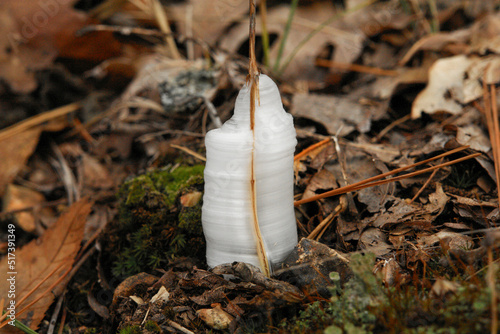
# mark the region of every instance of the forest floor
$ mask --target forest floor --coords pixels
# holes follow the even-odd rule
[[[134,0],[3,0],[0,4],[0,234],[0,333],[437,333],[499,333],[500,249],[499,209],[500,133],[498,112],[500,95],[500,2],[492,0],[478,1],[427,0],[257,1],[256,52],[260,70],[277,82],[285,110],[293,115],[298,141],[294,159],[296,217],[300,243],[271,279],[249,264],[235,263],[211,269],[207,267],[201,217],[205,156],[204,135],[231,117],[237,95],[248,73],[249,3],[242,0],[186,1]]]

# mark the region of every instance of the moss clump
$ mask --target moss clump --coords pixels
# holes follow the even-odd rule
[[[148,320],[144,325],[144,329],[145,329],[150,332],[155,333],[161,333],[161,329],[158,324],[154,321],[152,320]]]
[[[439,297],[433,294],[430,290],[415,286],[384,287],[380,278],[372,274],[374,256],[363,256],[355,253],[351,258],[350,266],[354,273],[354,278],[347,282],[341,290],[339,276],[336,272],[331,275],[332,280],[337,283],[332,289],[333,296],[330,302],[317,301],[309,305],[291,320],[286,320],[281,323],[279,331],[283,333],[323,333],[327,334],[364,333],[409,333],[413,334],[428,333],[436,334],[461,333],[484,333],[489,332],[491,324],[491,294],[484,277],[475,277],[474,282],[461,280],[455,281],[459,288],[453,293]],[[496,289],[500,289],[500,274],[498,271],[495,279]]]
[[[119,330],[118,334],[141,334],[142,332],[141,327],[137,325],[131,325],[133,326],[128,326],[123,328]]]
[[[121,201],[119,209],[119,220],[112,225],[108,232],[109,243],[107,248],[113,256],[112,263],[112,270],[114,275],[121,278],[127,277],[142,271],[152,271],[164,262],[179,256],[186,256],[198,258],[204,257],[205,245],[202,232],[201,221],[201,201],[190,207],[183,207],[178,200],[181,195],[192,192],[201,192],[203,188],[203,165],[178,167],[174,169],[152,171],[137,177],[125,183],[121,188],[118,194]]]

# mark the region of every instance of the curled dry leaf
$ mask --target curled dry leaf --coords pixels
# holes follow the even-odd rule
[[[8,260],[5,256],[0,263],[0,271],[6,274],[14,270],[18,273],[15,277],[16,299],[18,303],[22,298],[27,297],[22,303],[16,305],[16,320],[21,321],[32,329],[37,329],[47,310],[54,300],[54,288],[61,283],[59,279],[72,268],[73,260],[80,248],[80,243],[82,239],[86,220],[93,204],[85,198],[75,203],[59,218],[55,224],[45,231],[41,237],[29,243],[16,251],[16,261],[14,269],[8,267]],[[0,296],[8,296],[9,284],[1,284],[0,289]],[[18,331],[9,325],[2,329],[2,333],[13,333]],[[29,292],[47,277],[48,278],[28,296]],[[28,307],[22,314],[21,312],[24,307]]]
[[[7,212],[25,208],[35,207],[45,201],[45,197],[41,193],[26,187],[11,184],[8,185],[6,193],[3,199],[3,210]],[[15,213],[15,218],[19,227],[20,227],[27,232],[33,232],[35,229],[35,217],[33,211],[35,210],[27,210],[16,214]]]
[[[3,157],[0,161],[0,197],[4,192],[6,187],[16,176],[33,152],[38,142],[41,131],[41,127],[36,127],[32,129],[24,131],[14,136],[10,136],[0,140],[0,157]]]

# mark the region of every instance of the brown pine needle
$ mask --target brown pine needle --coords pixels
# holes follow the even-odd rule
[[[310,152],[316,149],[317,148],[327,144],[331,141],[331,138],[327,138],[306,148],[302,151],[296,155],[294,157],[294,161],[298,160],[305,156]]]
[[[381,174],[353,184],[346,186],[305,199],[297,201],[293,204],[296,206],[324,198],[342,194],[345,193],[363,189],[369,187],[376,186],[400,180],[422,174],[460,162],[479,156],[482,153],[471,154],[467,156],[434,166],[418,171],[384,180],[381,179],[418,166],[466,149],[469,146],[463,146],[444,153],[432,158],[427,159],[408,166],[402,167],[386,173]]]
[[[317,66],[333,68],[350,71],[377,75],[386,76],[396,76],[400,73],[394,70],[389,70],[357,64],[345,63],[324,59],[317,59],[316,64]]]
[[[430,182],[433,178],[439,169],[435,169],[429,177],[424,184],[410,201],[409,204],[413,203],[423,191],[429,184]]]
[[[72,269],[71,266],[68,270],[44,291],[40,293],[38,297],[20,310],[21,311],[16,311],[16,317],[20,315],[30,308],[33,305],[46,295],[47,293],[51,293],[52,289],[60,283],[70,272]],[[40,282],[32,289],[19,301],[18,305],[20,304],[30,296],[37,289],[50,277],[59,269],[69,261],[63,261],[58,267],[53,270]],[[2,328],[9,323],[9,319],[0,324],[0,328]],[[8,314],[7,313],[0,317],[0,321],[2,321],[6,318]]]

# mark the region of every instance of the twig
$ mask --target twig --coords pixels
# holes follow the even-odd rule
[[[169,320],[167,321],[170,326],[182,332],[182,333],[189,334],[195,334],[195,333],[191,331],[179,324],[171,320]]]
[[[71,104],[60,107],[37,115],[24,120],[20,122],[6,128],[0,131],[0,141],[17,134],[22,132],[30,128],[41,124],[50,120],[79,110],[81,106],[80,102],[76,102]]]
[[[411,114],[408,114],[399,119],[396,120],[383,129],[372,141],[373,142],[377,142],[381,140],[385,135],[395,127],[411,119]]]
[[[164,130],[152,133],[148,133],[141,136],[136,139],[138,141],[142,142],[146,142],[153,139],[153,138],[167,134],[183,135],[188,136],[203,138],[205,136],[201,133],[199,133],[188,131],[179,130],[173,129],[167,129],[165,130]]]
[[[199,154],[189,149],[189,148],[174,144],[169,145],[174,148],[176,148],[200,160],[205,161],[206,161],[206,158]]]
[[[64,185],[67,193],[68,201],[69,206],[81,198],[77,189],[75,177],[68,165],[63,155],[58,147],[53,143],[51,143],[52,150],[55,154],[57,159],[52,158],[52,164],[58,173],[60,178]]]
[[[177,48],[175,41],[171,35],[170,36],[171,31],[166,13],[162,5],[159,0],[151,0],[154,15],[159,26],[161,30],[165,33],[170,34],[165,37],[166,42],[170,53],[170,56],[174,59],[181,59],[181,56]]]
[[[187,34],[186,46],[187,56],[188,60],[194,60],[194,45],[192,40],[193,32],[193,5],[189,4],[191,5],[187,5],[186,10],[186,36]]]
[[[65,308],[63,308],[63,313],[61,318],[61,322],[58,332],[58,334],[63,334],[65,322],[67,314],[67,309]]]
[[[64,204],[67,203],[67,199],[60,199],[58,200],[52,201],[38,204],[31,206],[25,207],[18,209],[9,211],[1,212],[0,213],[0,219],[2,219],[7,216],[16,214],[21,212],[30,211],[35,211],[36,209],[48,207],[56,206],[60,204]]]
[[[249,0],[250,11],[249,12],[250,17],[249,32],[249,73],[247,77],[247,83],[250,87],[250,131],[251,129],[253,139],[252,144],[250,168],[250,181],[252,216],[252,229],[254,232],[254,236],[256,245],[256,249],[261,269],[264,275],[271,277],[271,270],[264,241],[261,233],[258,216],[257,207],[257,196],[255,172],[255,120],[256,100],[260,105],[259,90],[259,79],[260,71],[257,65],[255,50],[255,14],[256,9],[255,0]]]
[[[56,325],[57,319],[61,310],[62,305],[64,298],[64,294],[61,294],[59,297],[53,312],[51,319],[49,323],[49,326],[47,330],[47,334],[53,334]]]
[[[413,203],[423,191],[429,184],[432,179],[438,171],[440,169],[435,169],[429,177],[424,184],[410,201],[409,204]],[[442,162],[442,158],[440,161]]]
[[[202,96],[204,102],[207,107],[208,111],[209,111],[209,115],[211,119],[214,123],[217,128],[219,128],[222,126],[222,122],[218,114],[216,109],[209,99],[206,96]]]
[[[388,70],[380,68],[372,67],[358,64],[346,63],[339,62],[331,60],[323,59],[320,58],[316,60],[315,64],[318,66],[338,69],[370,74],[385,76],[395,76],[399,75],[399,72],[394,70]]]

